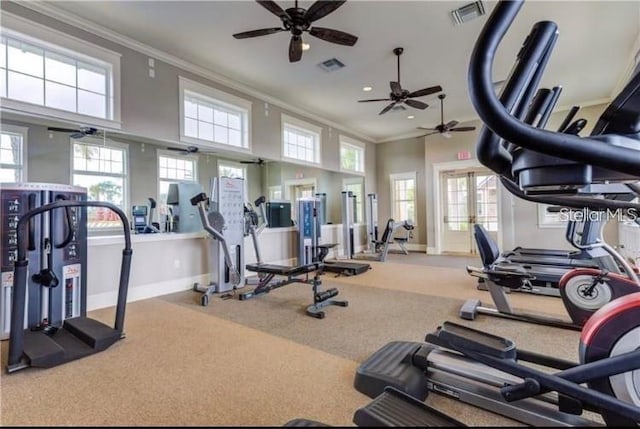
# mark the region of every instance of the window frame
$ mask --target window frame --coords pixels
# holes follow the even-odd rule
[[[217,149],[227,150],[245,153],[251,153],[252,149],[252,145],[251,130],[252,102],[248,100],[186,78],[182,76],[178,76],[179,96],[179,107],[180,141],[185,143],[194,144]],[[185,98],[187,95],[201,99],[206,102],[219,107],[223,110],[236,111],[241,113],[241,132],[242,146],[240,147],[226,143],[192,137],[185,134]]]
[[[357,140],[351,138],[347,136],[341,135],[339,137],[340,163],[340,171],[350,173],[356,174],[364,176],[365,175],[366,153],[366,144]],[[352,169],[344,168],[342,162],[342,150],[344,146],[357,150],[361,155],[361,159],[360,166],[361,170],[357,169],[353,170]]]
[[[102,139],[88,136],[81,139],[76,139],[70,138],[70,184],[74,185],[73,174],[82,174],[99,176],[96,172],[75,169],[74,160],[74,144],[78,143],[123,150],[124,152],[123,160],[124,164],[122,177],[124,182],[123,191],[123,206],[121,208],[125,214],[129,215],[130,209],[130,174],[129,145],[125,143],[114,141],[107,138]],[[88,225],[89,232],[106,232],[121,231],[123,226],[103,227],[91,227]],[[112,177],[121,177],[111,173],[100,173],[105,176]]]
[[[157,201],[159,205],[162,203],[161,196],[161,181],[171,181],[171,183],[176,183],[184,181],[183,179],[163,179],[160,174],[160,157],[172,158],[177,159],[186,159],[194,162],[194,183],[199,183],[198,168],[198,156],[190,154],[176,155],[176,152],[161,149],[157,149],[157,154],[156,158],[157,162],[157,172],[156,170],[157,177]],[[156,216],[160,217],[161,213],[160,207],[158,206]]]
[[[360,185],[362,189],[362,193],[360,202],[356,201],[357,210],[358,210],[357,216],[357,220],[356,225],[366,223],[365,214],[365,202],[366,196],[364,182],[362,178],[343,178],[342,183],[342,190],[347,192],[347,185]]]
[[[317,167],[322,166],[322,127],[318,126],[297,118],[281,113],[281,160],[292,163]],[[286,156],[285,145],[285,132],[289,127],[293,132],[298,131],[310,134],[314,137],[314,145],[315,161],[312,162],[297,158]]]
[[[418,184],[417,177],[417,172],[413,171],[413,172],[398,173],[394,173],[389,175],[390,183],[390,212],[391,216],[395,221],[399,221],[410,220],[413,224],[417,223],[418,212],[417,195],[417,188]],[[409,179],[414,181],[414,186],[415,188],[413,201],[414,203],[414,217],[417,219],[396,219],[394,211],[395,211],[394,207],[396,202],[395,187],[395,181],[402,180],[409,180]],[[402,200],[405,201],[410,201],[408,200]]]
[[[2,97],[2,106],[0,110],[13,112],[18,114],[41,118],[54,118],[109,129],[121,129],[121,87],[120,70],[121,54],[32,21],[7,12],[3,10],[3,24],[1,33],[2,37],[13,38],[36,46],[48,52],[59,54],[92,65],[106,68],[108,72],[107,81],[107,102],[105,118],[69,111],[43,105]],[[42,81],[46,82],[44,75]]]
[[[27,181],[28,176],[27,167],[27,156],[28,134],[29,129],[25,127],[2,123],[0,123],[0,133],[16,134],[20,134],[22,137],[22,143],[20,153],[20,180],[17,182],[23,182]],[[7,168],[14,168],[8,165]]]
[[[224,159],[219,159],[217,163],[217,177],[222,177],[220,173],[221,166],[226,167],[237,169],[242,169],[243,173],[242,177],[244,185],[244,194],[245,202],[248,201],[249,196],[248,195],[248,179],[247,181],[248,172],[247,165],[237,162]]]

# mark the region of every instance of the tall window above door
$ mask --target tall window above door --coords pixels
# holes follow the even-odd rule
[[[181,77],[179,77],[180,105],[180,133],[182,141],[198,144],[246,152],[250,150],[250,122],[251,102],[244,99]]]
[[[365,144],[349,138],[340,134],[340,162],[341,170],[347,172],[360,173],[364,173],[365,165]]]
[[[0,36],[0,95],[4,109],[24,114],[41,115],[78,122],[93,126],[120,128],[120,92],[119,88],[120,54],[105,49],[9,13],[3,13],[3,25]]]
[[[407,220],[415,223],[416,219],[416,172],[407,172],[409,173],[390,174],[391,194],[391,210],[392,218],[396,221],[402,221]]]
[[[301,120],[282,114],[282,155],[283,159],[291,160],[295,162],[299,162],[316,165],[320,164],[320,152],[321,128]]]

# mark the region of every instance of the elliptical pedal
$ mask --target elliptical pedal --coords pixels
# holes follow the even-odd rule
[[[387,387],[384,392],[370,403],[356,411],[353,420],[356,425],[360,427],[464,427],[464,424],[449,416],[394,388]]]

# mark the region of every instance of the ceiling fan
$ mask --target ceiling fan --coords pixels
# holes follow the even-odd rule
[[[64,128],[54,127],[48,127],[48,131],[53,132],[62,132],[71,133],[70,137],[74,139],[78,139],[82,138],[86,136],[98,136],[99,132],[96,128],[88,127],[80,127],[77,129]]]
[[[303,50],[302,33],[307,32],[313,36],[329,42],[347,46],[353,46],[358,38],[350,34],[337,30],[322,27],[312,26],[313,22],[322,18],[334,11],[347,1],[330,1],[318,0],[307,9],[299,8],[297,0],[294,7],[284,10],[272,0],[255,0],[262,6],[282,20],[282,27],[267,28],[237,33],[232,36],[237,39],[242,39],[273,34],[284,31],[289,31],[291,35],[289,47],[289,62],[296,62],[301,59]]]
[[[443,108],[443,101],[447,94],[439,94],[438,97],[440,99],[441,109],[441,124],[436,126],[435,128],[417,127],[418,129],[431,131],[433,131],[419,137],[423,137],[435,134],[441,134],[449,139],[450,136],[449,132],[462,132],[473,131],[477,127],[473,126],[455,127],[459,122],[454,120],[444,123]]]
[[[393,52],[397,57],[398,80],[390,82],[391,93],[388,95],[391,98],[363,100],[357,101],[360,102],[393,101],[378,114],[381,115],[389,111],[399,103],[403,103],[418,109],[426,109],[429,105],[419,100],[414,100],[413,98],[425,96],[433,94],[442,91],[441,86],[435,86],[411,92],[402,88],[400,81],[400,56],[403,52],[403,47],[398,47],[393,50]]]
[[[214,152],[202,152],[198,147],[194,146],[188,146],[184,147],[167,147],[167,151],[168,150],[179,152],[186,155],[191,154],[204,154],[208,155],[216,153]]]
[[[263,165],[265,162],[265,160],[261,158],[256,159],[258,160],[244,160],[238,161],[242,164],[250,164]]]

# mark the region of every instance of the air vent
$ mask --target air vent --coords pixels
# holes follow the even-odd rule
[[[318,64],[319,67],[328,72],[332,72],[344,67],[346,66],[342,63],[342,62],[335,58],[333,58],[328,60],[321,62],[323,63]]]
[[[461,7],[451,12],[453,19],[456,24],[462,24],[485,14],[485,10],[482,1],[477,1]]]

